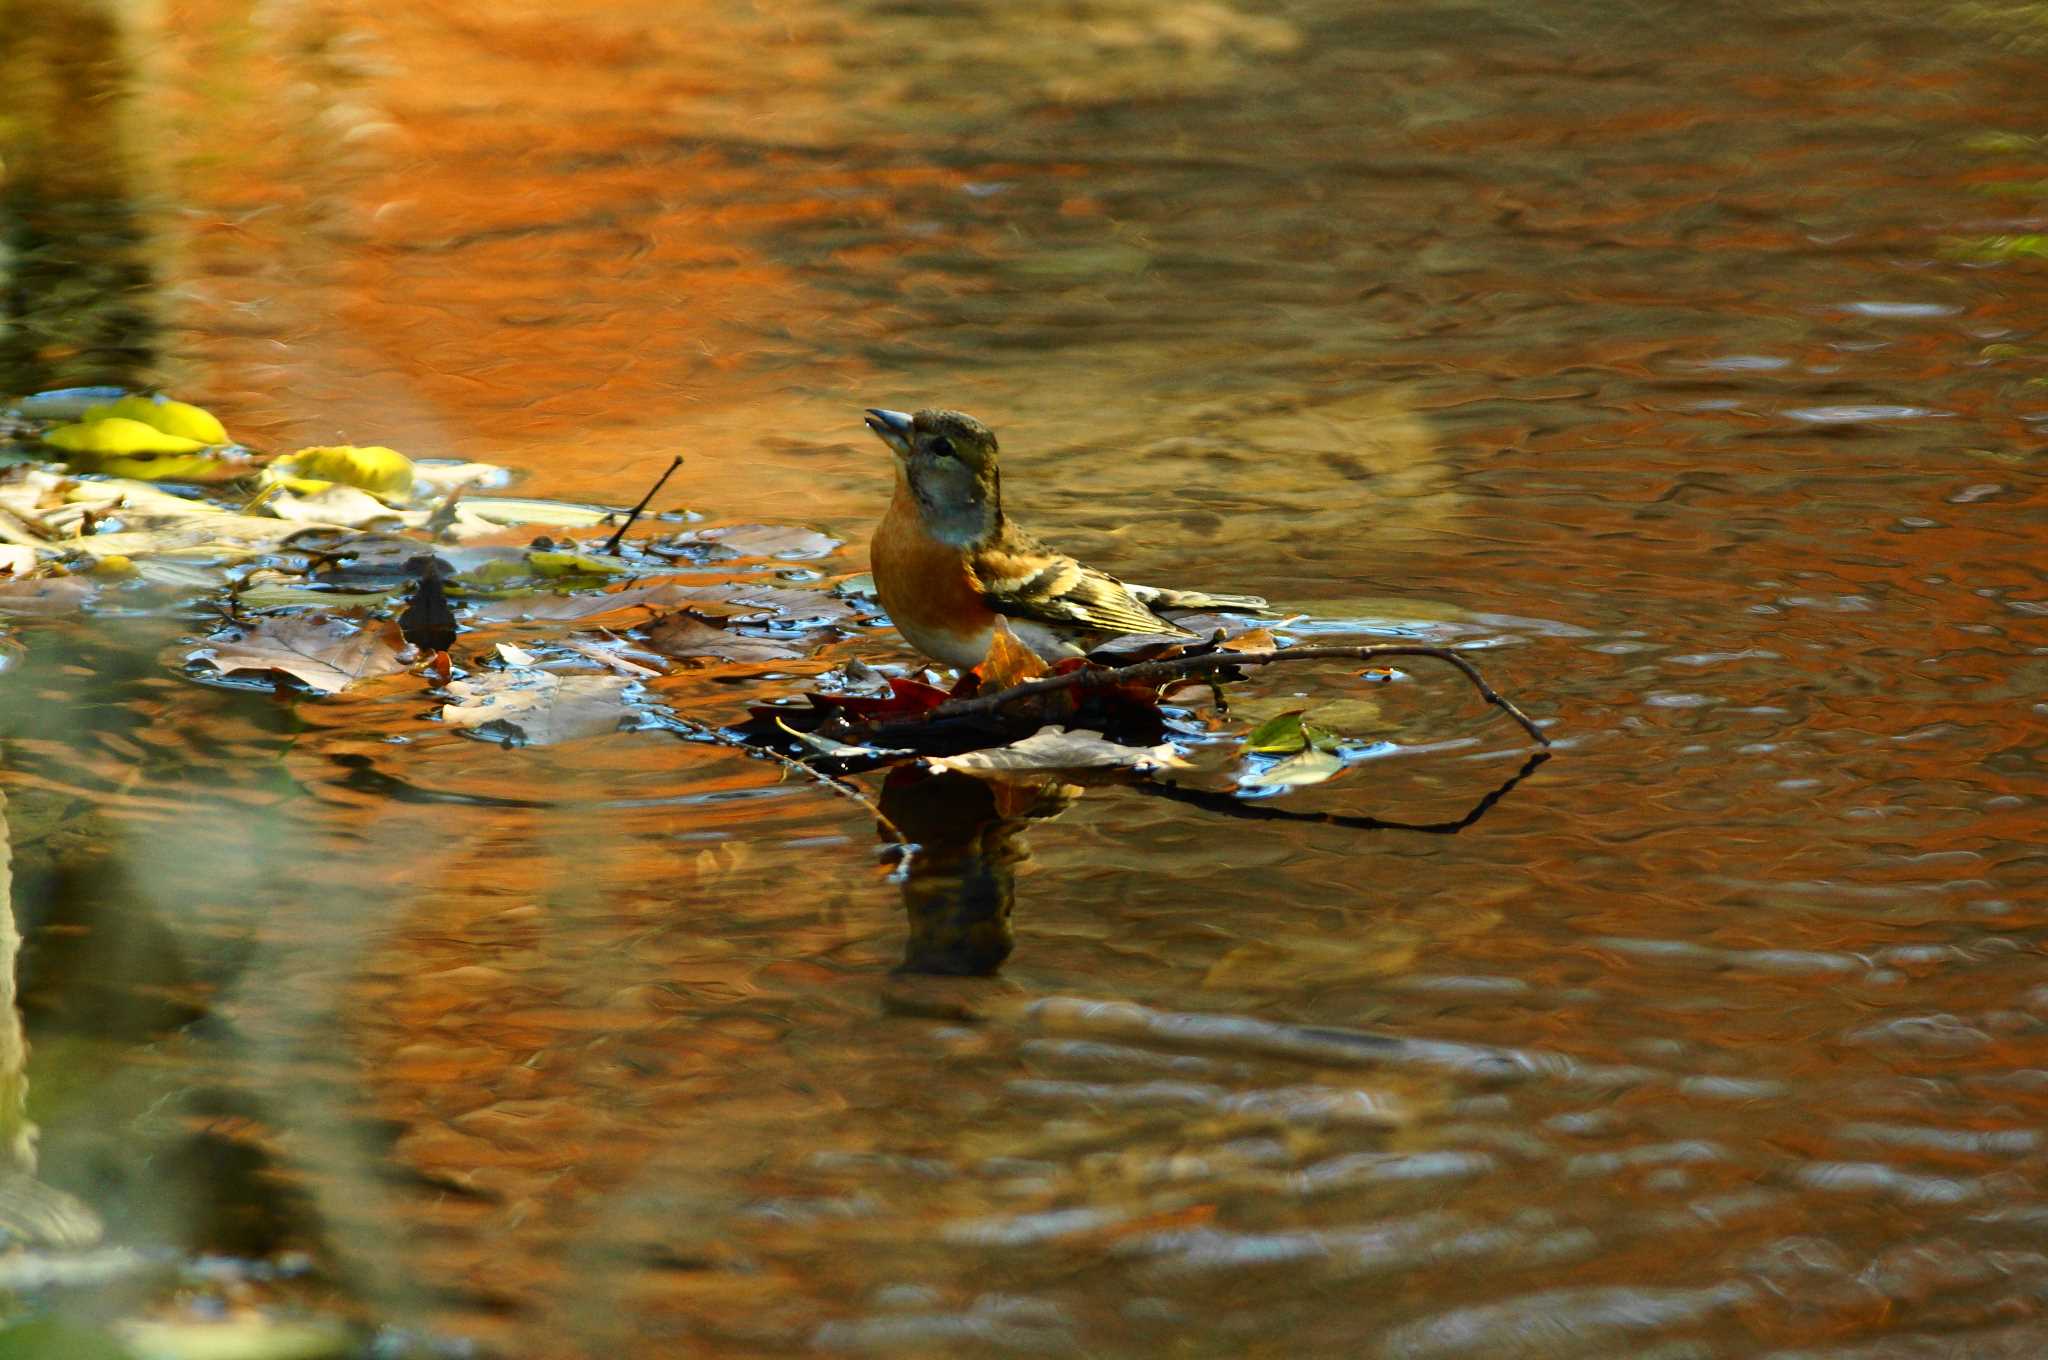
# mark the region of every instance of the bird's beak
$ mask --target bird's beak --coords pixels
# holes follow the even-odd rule
[[[906,458],[910,456],[913,419],[910,415],[894,410],[871,408],[866,411],[865,424],[899,456]]]

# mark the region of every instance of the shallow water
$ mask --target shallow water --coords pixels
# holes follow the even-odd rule
[[[2048,596],[2042,567],[2040,261],[2024,257],[2048,200],[2037,6],[1335,5],[676,5],[184,4],[152,23],[117,6],[96,48],[68,3],[20,0],[10,84],[56,68],[101,95],[9,167],[13,214],[43,224],[0,387],[156,380],[269,448],[344,438],[515,466],[530,493],[630,503],[672,451],[688,459],[667,497],[713,520],[805,524],[851,545],[802,569],[855,573],[888,476],[860,408],[953,404],[1001,432],[1013,506],[1041,533],[1132,578],[1258,591],[1309,617],[1296,635],[1454,641],[1551,727],[1557,752],[1456,834],[1238,816],[1128,787],[884,792],[931,854],[905,883],[888,878],[859,807],[665,731],[511,751],[448,733],[416,690],[297,702],[190,682],[178,664],[201,614],[10,623],[0,695],[42,1177],[93,1205],[118,1243],[315,1262],[308,1302],[532,1355],[865,1354],[2023,1357],[2048,1352],[2043,797]],[[1518,733],[1421,664],[1371,691],[1388,754],[1260,809],[1453,824],[1524,765]],[[685,701],[714,719],[797,682],[721,665]],[[1349,696],[1336,670],[1259,679],[1245,702]],[[880,631],[849,650],[901,661]]]

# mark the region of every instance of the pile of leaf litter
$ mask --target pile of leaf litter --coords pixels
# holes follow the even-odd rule
[[[885,627],[864,577],[830,578],[813,565],[841,546],[826,535],[790,526],[695,527],[697,516],[670,511],[629,537],[653,491],[633,511],[503,495],[511,475],[492,465],[414,459],[384,446],[323,446],[270,455],[239,445],[210,412],[163,396],[73,388],[0,405],[0,621],[83,611],[211,608],[220,622],[176,659],[194,681],[329,695],[381,684],[428,684],[447,726],[502,743],[545,744],[637,727],[670,727],[807,770],[846,793],[848,772],[910,762],[995,775],[1108,767],[1148,774],[1187,767],[1175,744],[1229,742],[1221,684],[1274,662],[1432,656],[1453,666],[1542,745],[1541,731],[1454,652],[1426,646],[1296,647],[1249,620],[1216,616],[1181,622],[1200,637],[1133,638],[1050,669],[1003,631],[985,664],[944,689],[929,672],[885,672],[854,658],[828,669],[819,653]],[[1254,798],[1329,779],[1376,743],[1338,730],[1306,705],[1259,713],[1260,723],[1239,735],[1235,791]],[[811,676],[799,692],[754,701],[744,722],[682,716],[702,707],[707,680],[736,680]]]

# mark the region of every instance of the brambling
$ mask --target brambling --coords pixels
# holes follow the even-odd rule
[[[973,417],[950,410],[895,411],[870,408],[865,422],[897,456],[895,494],[871,541],[872,570],[879,600],[902,635],[926,657],[965,670],[984,660],[1000,616],[1018,639],[1047,661],[1079,655],[1113,637],[1136,634],[1193,637],[1158,611],[1264,608],[1263,598],[1214,595],[1129,584],[1060,553],[1010,521],[1002,509],[996,435]]]

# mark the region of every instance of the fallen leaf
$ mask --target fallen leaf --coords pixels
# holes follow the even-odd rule
[[[1387,719],[1377,703],[1372,700],[1344,698],[1311,703],[1304,711],[1302,696],[1289,697],[1246,697],[1233,700],[1230,707],[1231,716],[1253,722],[1255,736],[1259,726],[1286,712],[1298,713],[1311,727],[1321,730],[1333,745],[1339,738],[1383,733],[1398,725]]]
[[[181,454],[198,452],[207,446],[204,441],[167,433],[143,422],[128,418],[110,416],[56,427],[44,433],[43,442],[64,452],[102,457],[116,457],[147,454]]]
[[[911,679],[893,676],[886,678],[890,693],[887,697],[809,692],[805,696],[819,710],[842,714],[852,721],[872,722],[919,716],[948,701],[951,696],[945,690]]]
[[[734,633],[690,612],[678,612],[659,619],[647,626],[647,642],[656,651],[670,657],[712,656],[735,662],[757,662],[800,658],[808,655],[813,648],[798,641]]]
[[[262,508],[278,518],[299,523],[308,523],[361,529],[377,522],[390,522],[400,518],[399,513],[364,490],[338,483],[330,483],[312,494],[296,495],[289,491],[280,491],[264,500]]]
[[[1188,768],[1188,764],[1167,744],[1150,747],[1132,747],[1110,742],[1094,732],[1068,730],[1051,724],[1030,737],[1006,746],[946,757],[931,757],[926,760],[931,767],[973,773],[999,773],[1089,769],[1126,768],[1142,773],[1169,768]]]
[[[508,598],[489,602],[478,610],[479,617],[496,620],[582,620],[629,610],[655,611],[689,605],[695,599],[693,588],[670,584],[626,588],[612,592],[566,595],[547,594]]]
[[[95,592],[94,584],[78,575],[48,577],[20,577],[0,578],[0,614],[50,616],[76,611],[91,599]]]
[[[384,446],[319,446],[300,450],[277,460],[264,470],[264,480],[281,482],[294,491],[316,494],[336,484],[361,490],[381,498],[404,498],[414,485],[414,463],[404,455]]]
[[[1274,650],[1279,642],[1267,627],[1256,627],[1229,635],[1219,644],[1221,650],[1247,652]]]
[[[245,627],[240,638],[212,642],[190,654],[189,660],[204,661],[223,673],[251,670],[280,672],[298,679],[319,694],[337,693],[355,682],[405,670],[384,627],[365,627],[350,619],[325,615],[264,616]]]
[[[14,501],[17,497],[60,498],[60,505],[43,513],[43,520],[53,528],[74,536],[68,545],[97,557],[159,558],[173,555],[232,560],[272,550],[285,540],[307,531],[305,526],[272,517],[234,513],[194,497],[176,495],[138,480],[74,481],[59,479],[48,483],[39,480],[0,488],[0,500]],[[88,518],[109,525],[88,533]]]
[[[32,469],[19,483],[0,491],[0,497],[20,513],[32,508],[49,512],[46,518],[55,526],[74,524],[88,511],[102,513],[116,508],[153,516],[188,517],[195,515],[221,515],[229,513],[206,501],[170,492],[141,479],[105,478],[86,481]]]
[[[265,583],[234,590],[233,597],[240,610],[261,610],[285,607],[309,607],[327,609],[360,609],[381,606],[393,599],[393,592],[384,590],[352,592],[331,590],[311,585],[283,583]],[[102,564],[115,559],[101,559]]]
[[[614,732],[633,715],[623,696],[635,681],[617,675],[561,675],[544,670],[526,669],[488,673],[450,683],[448,689],[459,701],[445,704],[440,713],[444,723],[488,736],[494,728],[529,745],[544,745]]]
[[[1237,782],[1241,789],[1284,789],[1324,782],[1345,768],[1342,757],[1310,745],[1295,754],[1267,768],[1239,776]]]
[[[481,486],[503,486],[511,480],[510,472],[501,466],[478,462],[439,462],[428,460],[413,463],[415,489],[425,488],[440,496],[458,488]]]
[[[1019,640],[1004,621],[998,616],[992,629],[989,648],[983,660],[973,669],[979,683],[979,692],[995,693],[1046,673],[1046,665],[1038,655]]]
[[[831,624],[857,617],[860,611],[844,599],[828,591],[754,583],[722,583],[688,588],[697,600],[726,606],[726,611],[744,619],[753,615],[771,615],[776,622],[786,624]]]
[[[195,1310],[174,1317],[127,1321],[115,1325],[116,1332],[134,1354],[190,1360],[326,1360],[348,1355],[357,1341],[347,1324],[338,1319],[288,1319],[253,1312],[212,1317]]]
[[[565,550],[539,550],[528,553],[528,562],[537,574],[547,577],[572,577],[581,575],[602,576],[622,573],[628,570],[627,564],[621,559]]]
[[[676,545],[686,549],[694,545],[708,545],[722,550],[720,555],[740,557],[768,557],[786,559],[810,559],[826,556],[840,546],[840,540],[796,526],[738,525],[711,528],[678,535],[649,545],[657,550],[664,545]]]
[[[204,445],[221,445],[229,442],[227,432],[218,418],[202,408],[162,396],[129,394],[109,403],[88,408],[80,417],[84,423],[119,418],[135,421],[172,436],[187,438]]]
[[[1262,723],[1247,736],[1241,749],[1248,752],[1267,754],[1292,754],[1311,748],[1327,751],[1335,748],[1338,743],[1336,734],[1304,719],[1305,710],[1297,709],[1278,713]]]
[[[1307,743],[1302,731],[1302,716],[1305,710],[1295,709],[1276,714],[1257,726],[1244,740],[1242,749],[1250,752],[1273,753],[1292,753],[1303,749]]]
[[[504,526],[535,524],[563,527],[585,527],[603,523],[613,513],[605,508],[576,503],[517,498],[465,496],[459,503],[459,514],[490,524]]]

